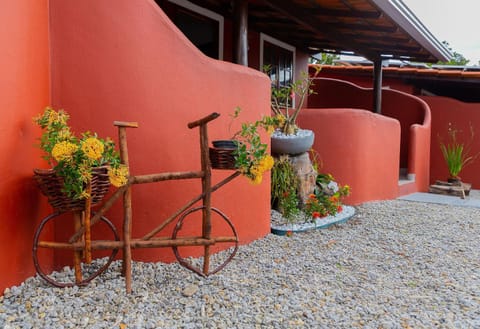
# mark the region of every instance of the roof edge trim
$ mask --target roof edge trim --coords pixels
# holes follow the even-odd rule
[[[406,5],[400,0],[369,0],[372,2],[393,20],[415,40],[440,61],[448,61],[452,56],[451,52],[432,34]]]

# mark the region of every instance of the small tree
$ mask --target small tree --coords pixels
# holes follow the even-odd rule
[[[309,62],[310,64],[314,64],[333,65],[334,61],[340,59],[340,57],[338,54],[324,53],[320,53],[310,57]]]
[[[447,65],[459,65],[463,66],[468,64],[471,61],[467,59],[463,56],[463,55],[457,52],[452,49],[447,41],[443,41],[442,43],[452,52],[453,56],[449,61],[445,62],[440,61],[436,64]]]

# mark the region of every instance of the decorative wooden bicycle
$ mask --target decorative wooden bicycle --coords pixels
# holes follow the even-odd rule
[[[41,277],[54,286],[63,287],[86,284],[106,270],[114,259],[119,249],[123,249],[122,273],[125,277],[126,291],[130,294],[132,277],[131,260],[131,249],[136,248],[172,247],[175,256],[181,265],[202,276],[207,276],[221,270],[234,256],[238,248],[238,236],[234,226],[228,217],[219,210],[211,206],[211,194],[218,189],[231,181],[240,174],[238,170],[212,187],[210,154],[209,153],[207,124],[218,117],[219,113],[213,113],[188,125],[189,129],[200,127],[201,171],[159,173],[129,177],[128,183],[117,190],[107,199],[97,211],[91,211],[92,203],[87,201],[83,209],[59,209],[42,220],[34,235],[33,248],[33,257],[35,268]],[[194,179],[201,179],[202,192],[182,206],[147,234],[140,238],[132,239],[132,206],[131,189],[133,185],[152,183],[169,180]],[[39,262],[39,255],[47,250],[73,252],[74,279],[70,281],[46,274]],[[74,214],[74,233],[60,241],[51,238],[52,226],[63,217]],[[123,239],[120,238],[114,225],[104,215],[121,196],[123,196]],[[138,124],[134,122],[121,122],[115,121],[113,125],[118,126],[120,155],[123,164],[129,165],[126,128],[137,128]],[[203,246],[203,265],[199,266],[183,257],[179,249],[186,246]],[[228,251],[223,261],[216,268],[210,269],[210,247],[223,242]],[[188,217],[195,219],[201,211],[201,233],[194,236],[185,236],[181,231]],[[232,234],[225,236],[215,236],[212,232],[212,213],[216,216]],[[179,218],[170,237],[154,237],[176,219]],[[97,252],[106,257],[100,258],[104,263],[92,262],[92,252]],[[111,235],[110,239],[104,240],[107,234]],[[198,206],[193,206],[201,200],[202,204]],[[94,233],[97,229],[101,233]]]

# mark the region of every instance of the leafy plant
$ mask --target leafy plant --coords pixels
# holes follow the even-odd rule
[[[260,120],[253,122],[242,123],[241,128],[233,137],[237,147],[234,153],[235,159],[235,167],[254,184],[260,184],[262,181],[264,172],[265,172],[271,169],[274,163],[273,159],[268,153],[267,144],[262,142],[259,130],[259,128],[265,129],[267,132],[271,132],[275,123],[275,119],[271,117],[265,116]],[[241,111],[241,110],[238,106],[232,116],[234,119],[238,117]]]
[[[325,217],[329,215],[335,215],[342,210],[342,199],[350,194],[350,187],[347,185],[341,186],[336,182],[331,174],[318,174],[316,181],[316,186],[314,191],[306,202],[304,211],[313,222],[317,218]]]
[[[342,186],[337,183],[331,174],[318,173],[316,180],[316,185],[313,193],[309,195],[309,197],[305,204],[304,211],[309,219],[309,220],[314,221],[318,218],[325,217],[329,215],[335,215],[342,210],[342,199],[350,194],[350,186],[346,185]],[[321,167],[320,158],[317,152],[311,149],[310,154],[315,171],[319,172]]]
[[[118,154],[115,150],[115,144],[110,138],[104,139],[99,138],[96,133],[86,132],[82,133],[80,138],[76,137],[68,125],[68,121],[70,117],[64,110],[55,111],[52,107],[46,107],[43,113],[34,118],[34,122],[42,128],[43,132],[40,138],[40,147],[45,153],[43,157],[53,168],[59,176],[63,178],[64,182],[64,187],[63,191],[69,196],[76,199],[85,199],[90,197],[85,189],[87,183],[92,179],[92,168],[108,164],[109,168],[108,172],[111,185],[122,186],[127,182],[128,170],[125,166],[120,164],[120,159]]]
[[[470,126],[470,141],[466,145],[458,141],[457,136],[459,132],[451,123],[449,123],[448,132],[448,140],[446,143],[440,142],[440,148],[443,156],[446,162],[448,168],[449,174],[452,178],[458,178],[459,173],[463,170],[463,168],[474,161],[478,155],[471,155],[471,146],[473,142],[474,135],[474,131],[472,126]]]
[[[294,171],[294,169],[287,156],[282,156],[275,161],[271,173],[271,198],[272,206],[277,208],[287,220],[292,221],[295,216],[300,212],[298,203],[299,203],[297,194],[298,178]]]
[[[300,111],[307,97],[314,92],[311,88],[313,84],[313,79],[317,76],[321,69],[321,67],[317,65],[316,71],[312,77],[309,76],[308,72],[302,72],[300,79],[285,87],[276,87],[276,83],[274,82],[271,89],[271,109],[278,121],[277,127],[285,134],[289,135],[294,134],[298,131],[298,126],[295,124]],[[267,65],[263,69],[264,72],[268,74],[271,70],[271,66]],[[298,98],[297,102],[294,102],[297,96]]]

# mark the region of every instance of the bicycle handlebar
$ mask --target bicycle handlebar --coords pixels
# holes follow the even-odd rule
[[[134,128],[138,128],[138,123],[136,122],[127,122],[119,121],[115,121],[113,122],[114,126],[121,127]]]
[[[193,128],[207,123],[219,117],[220,115],[219,113],[215,112],[214,112],[209,115],[203,118],[193,122],[188,123],[187,127],[191,129]]]

